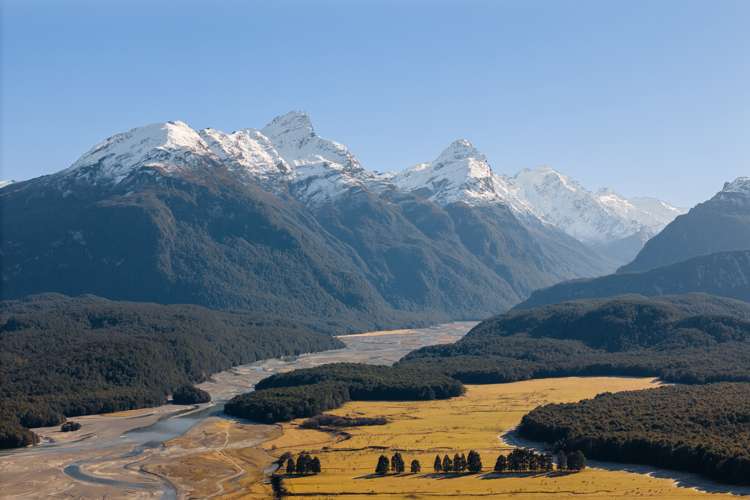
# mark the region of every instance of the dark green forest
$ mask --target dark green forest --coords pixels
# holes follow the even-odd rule
[[[508,313],[480,323],[462,339],[454,344],[427,347],[411,352],[397,366],[438,370],[465,383],[497,383],[544,377],[587,375],[657,376],[667,381],[692,384],[726,381],[750,381],[750,303],[700,294],[653,298],[629,296],[603,300],[582,300]]]
[[[66,416],[117,411],[165,403],[170,392],[178,387],[206,380],[212,373],[261,359],[341,347],[340,341],[312,328],[285,320],[235,312],[219,312],[196,306],[117,302],[91,296],[71,297],[55,294],[45,294],[18,301],[3,301],[0,308],[0,447],[14,447],[34,443],[34,436],[26,428],[60,424]]]
[[[302,417],[310,417],[353,400],[422,400],[445,399],[463,394],[464,387],[460,382],[437,372],[350,363],[338,363],[273,375],[256,384],[256,391],[237,396],[225,404],[225,413],[266,423],[286,421]]]
[[[537,408],[524,417],[519,430],[524,437],[539,441],[556,442],[568,448],[581,450],[591,458],[649,465],[700,473],[724,482],[750,484],[750,383],[721,383],[695,386],[670,386],[649,390],[602,394],[593,399],[570,404],[551,404]]]

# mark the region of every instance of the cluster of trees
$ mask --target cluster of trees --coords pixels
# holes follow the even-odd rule
[[[255,391],[234,397],[225,406],[225,413],[266,423],[285,421],[301,417],[311,417],[329,409],[335,408],[350,400],[422,400],[445,399],[463,394],[464,388],[461,382],[433,370],[429,371],[350,363],[336,363],[308,369],[295,370],[287,373],[274,375],[259,382]]]
[[[482,468],[481,455],[477,452],[473,450],[468,452],[468,457],[462,453],[460,454],[456,453],[452,460],[447,454],[442,458],[438,455],[436,455],[433,465],[434,472],[439,473],[461,473],[467,471],[473,473],[481,472]]]
[[[552,404],[537,408],[524,417],[518,430],[529,439],[557,443],[569,449],[582,450],[586,456],[600,459],[643,464],[700,473],[720,481],[741,484],[750,484],[750,383],[721,383],[690,386],[670,386],[647,390],[603,394],[592,399],[570,404]]]
[[[388,456],[382,455],[379,456],[375,469],[375,474],[382,476],[388,474],[389,471],[396,474],[400,474],[405,472],[405,462],[400,452],[396,452],[389,461]],[[410,464],[410,472],[414,474],[421,472],[421,464],[417,459],[413,459]]]
[[[109,412],[163,404],[174,389],[207,379],[212,373],[260,359],[340,347],[341,343],[330,336],[282,319],[266,318],[247,313],[213,311],[195,306],[118,302],[90,296],[72,298],[57,294],[46,294],[17,301],[0,301],[0,447],[17,447],[36,443],[34,436],[27,428],[62,424],[66,417]]]
[[[206,403],[211,401],[211,397],[210,394],[203,390],[192,385],[184,385],[174,390],[172,396],[172,403],[180,405],[186,405]]]
[[[79,430],[82,426],[79,422],[71,421],[67,421],[61,425],[60,431],[63,432],[71,432]]]
[[[381,425],[385,425],[388,421],[383,417],[355,417],[341,416],[326,414],[321,414],[308,419],[301,423],[300,428],[311,429],[338,428],[347,427]]]
[[[522,448],[513,449],[508,455],[501,454],[497,457],[493,471],[500,473],[507,472],[548,472],[553,470],[554,466],[552,454],[540,454],[533,450]]]
[[[294,455],[289,454],[285,454],[286,460],[282,460],[287,475],[300,475],[319,474],[321,471],[321,463],[318,457],[310,455],[306,452],[301,452],[295,461]]]

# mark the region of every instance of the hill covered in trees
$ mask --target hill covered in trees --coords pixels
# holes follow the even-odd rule
[[[638,294],[646,296],[659,296],[673,294],[696,293],[705,293],[733,298],[750,302],[750,250],[719,253],[697,257],[679,263],[657,268],[644,272],[633,272],[613,274],[597,278],[568,281],[534,291],[529,298],[515,307],[515,309],[525,309],[572,300],[611,297],[626,294]]]
[[[750,381],[750,303],[699,294],[654,298],[631,296],[600,300],[582,300],[512,312],[482,322],[455,344],[428,347],[412,352],[399,362],[398,366],[440,371],[465,383],[486,383],[505,382],[542,377],[582,375],[654,375],[668,381],[687,383],[701,383],[721,381]]]
[[[266,423],[290,420],[296,418],[313,416],[352,400],[422,400],[445,399],[463,394],[463,386],[459,381],[433,371],[351,363],[336,363],[308,369],[302,369],[269,377],[258,383],[255,391],[237,396],[225,404],[225,413]]]
[[[750,383],[722,383],[696,386],[673,386],[647,390],[605,394],[578,403],[545,405],[534,410],[523,418],[519,431],[525,437],[538,441],[557,442],[565,447],[582,450],[586,456],[600,459],[643,464],[700,473],[725,482],[750,484]]]
[[[196,306],[122,302],[112,301],[92,296],[71,297],[55,294],[44,294],[22,300],[0,302],[0,446],[9,447],[31,444],[35,438],[26,428],[59,424],[65,417],[122,410],[165,403],[172,390],[185,385],[206,380],[212,373],[261,359],[341,347],[338,340],[314,328],[282,319],[237,312],[219,312]]]

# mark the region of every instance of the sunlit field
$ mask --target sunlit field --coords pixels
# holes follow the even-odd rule
[[[382,498],[463,498],[474,496],[541,498],[559,497],[598,498],[664,497],[679,498],[709,495],[689,488],[676,487],[673,480],[655,478],[642,474],[594,469],[568,474],[493,474],[492,469],[499,452],[508,453],[512,448],[501,440],[502,435],[516,426],[524,414],[536,406],[551,402],[577,401],[603,392],[642,389],[659,385],[651,378],[610,378],[600,377],[533,380],[508,384],[469,386],[465,396],[443,401],[415,402],[352,402],[330,413],[349,416],[385,417],[390,421],[386,425],[349,428],[337,435],[314,430],[299,429],[297,421],[283,425],[283,435],[263,444],[276,457],[288,451],[295,453],[305,450],[321,458],[323,472],[318,476],[284,478],[283,484],[291,496],[353,498],[376,495]],[[472,448],[482,455],[483,469],[482,474],[433,474],[433,463],[436,454],[468,453]],[[408,469],[412,458],[421,461],[422,473],[380,476],[373,474],[380,453],[390,456],[400,450]]]

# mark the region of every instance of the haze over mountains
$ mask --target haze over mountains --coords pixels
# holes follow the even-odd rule
[[[709,200],[696,206],[687,213],[678,217],[656,236],[650,240],[631,263],[619,269],[618,273],[593,279],[564,282],[535,292],[518,307],[525,308],[575,299],[606,297],[634,293],[650,296],[694,292],[710,293],[750,301],[750,177],[741,177],[731,182],[727,182],[722,190]]]
[[[244,129],[231,133],[210,129],[195,131],[182,121],[154,124],[112,136],[90,150],[68,168],[52,175],[7,185],[0,193],[3,210],[3,299],[41,292],[92,293],[115,299],[186,303],[304,316],[335,317],[352,328],[489,316],[524,300],[533,290],[569,279],[604,275],[630,259],[648,239],[683,211],[661,201],[644,198],[627,199],[609,190],[591,192],[553,169],[525,170],[512,177],[494,173],[485,156],[466,140],[453,141],[435,160],[392,175],[366,169],[344,145],[319,137],[305,113],[293,112],[276,118],[260,130]]]

